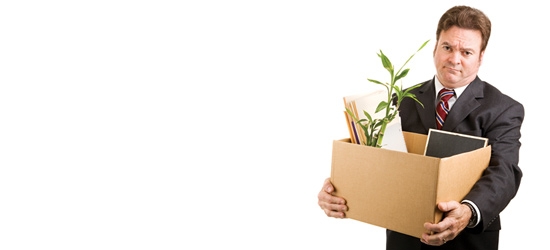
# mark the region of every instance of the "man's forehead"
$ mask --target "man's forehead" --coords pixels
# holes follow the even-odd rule
[[[465,29],[455,27],[445,31],[442,31],[439,40],[439,44],[446,45],[463,49],[468,49],[479,50],[481,46],[482,37],[481,36],[481,32],[477,30]]]

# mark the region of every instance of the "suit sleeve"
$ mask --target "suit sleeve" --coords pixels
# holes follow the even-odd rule
[[[488,138],[492,149],[491,157],[489,165],[478,182],[474,186],[465,199],[473,201],[478,207],[481,213],[481,222],[474,228],[474,232],[481,232],[491,228],[500,229],[500,222],[499,215],[515,196],[519,188],[522,176],[522,172],[518,165],[519,161],[519,150],[521,145],[520,140],[521,135],[520,130],[524,117],[524,106],[517,102],[508,100],[508,105],[499,104],[497,109],[493,109],[486,112],[480,119],[483,124],[482,128],[484,137]],[[498,221],[498,225],[492,225],[494,221]]]

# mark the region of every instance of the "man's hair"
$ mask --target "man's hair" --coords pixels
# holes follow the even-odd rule
[[[481,32],[482,39],[481,48],[481,52],[485,51],[488,43],[491,32],[491,23],[488,17],[481,11],[477,9],[471,7],[465,6],[455,6],[446,11],[441,17],[439,21],[436,33],[436,40],[439,41],[440,35],[442,31],[448,31],[451,27],[456,26],[460,28],[473,30],[477,30]]]

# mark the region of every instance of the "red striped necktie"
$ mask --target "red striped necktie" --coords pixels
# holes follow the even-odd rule
[[[437,129],[441,129],[448,113],[450,110],[448,103],[448,100],[455,94],[454,91],[449,89],[444,88],[439,91],[438,97],[439,101],[439,102],[436,108],[436,119]]]

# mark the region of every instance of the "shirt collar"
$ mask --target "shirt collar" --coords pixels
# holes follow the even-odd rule
[[[444,87],[440,82],[436,75],[435,80],[435,89],[436,99],[439,92]],[[464,92],[465,88],[470,84],[467,84],[467,85],[457,88],[454,89],[456,98],[458,99],[460,95]]]

